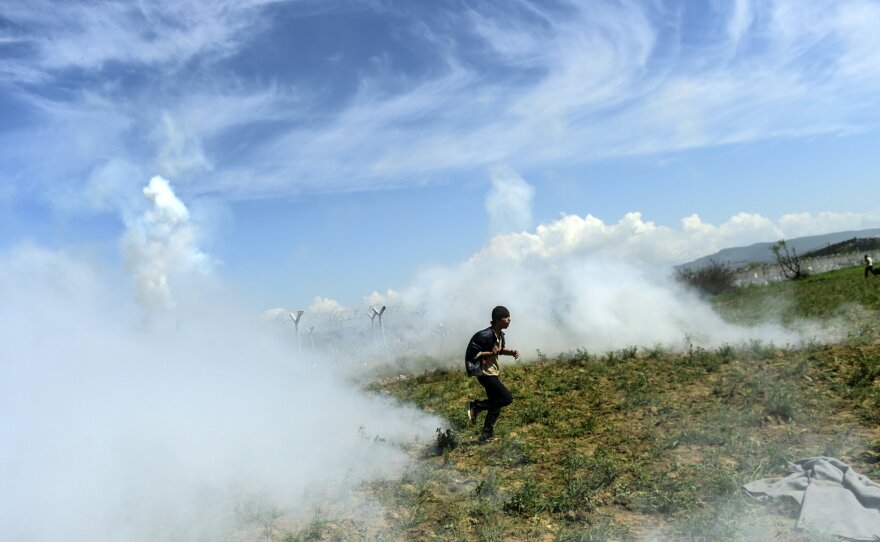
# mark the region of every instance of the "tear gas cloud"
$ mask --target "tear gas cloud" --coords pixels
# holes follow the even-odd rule
[[[771,321],[775,309],[768,306],[768,323],[745,327],[726,322],[703,300],[674,281],[668,269],[650,269],[572,255],[551,260],[533,257],[517,260],[476,258],[457,267],[432,269],[420,275],[414,286],[392,296],[404,309],[386,313],[384,325],[389,338],[390,357],[428,355],[449,366],[460,365],[464,345],[474,331],[488,326],[492,307],[498,304],[506,305],[512,311],[512,323],[508,333],[508,343],[522,352],[528,361],[537,350],[550,355],[580,348],[596,353],[633,346],[648,347],[660,345],[677,351],[693,345],[711,348],[727,344],[738,345],[754,340],[781,345],[813,341],[832,340],[839,335],[827,323],[807,322],[785,327]],[[364,340],[368,340],[369,322],[364,318],[354,317],[351,325],[364,328]],[[324,319],[317,329],[327,329],[336,325]],[[381,300],[390,296],[374,295],[371,300]],[[314,322],[306,312],[303,322]],[[388,357],[380,348],[379,354]]]
[[[216,291],[205,297],[216,303],[192,302],[200,296],[172,297],[177,279],[194,271],[202,258],[194,243],[186,210],[166,184],[153,179],[145,193],[152,204],[122,242],[142,305],[133,303],[125,280],[72,254],[22,244],[0,255],[0,438],[4,444],[0,449],[0,521],[5,539],[24,541],[64,540],[83,541],[216,540],[229,535],[241,519],[236,511],[250,501],[291,513],[315,504],[306,494],[347,490],[360,481],[399,474],[409,460],[398,444],[428,438],[442,422],[414,410],[369,397],[331,372],[329,364],[316,357],[296,358],[289,337],[259,318],[245,317]]]
[[[433,267],[420,273],[409,287],[364,296],[365,305],[389,305],[384,324],[391,338],[390,357],[427,354],[451,365],[458,364],[469,334],[488,325],[491,308],[499,303],[508,306],[514,315],[508,341],[528,356],[537,349],[549,355],[577,348],[600,352],[632,346],[682,348],[692,345],[710,347],[756,340],[778,344],[833,340],[840,335],[829,323],[805,322],[785,327],[774,323],[745,327],[726,322],[703,300],[674,280],[671,265],[701,256],[724,247],[782,235],[780,227],[760,215],[741,213],[719,227],[704,222],[696,215],[685,218],[679,231],[643,220],[639,213],[629,213],[616,224],[607,224],[592,216],[565,215],[532,231],[522,231],[500,219],[513,213],[530,218],[534,189],[515,172],[500,167],[491,172],[492,187],[485,202],[493,230],[514,232],[494,236],[481,251],[458,265]],[[360,330],[367,344],[374,340],[367,328],[370,324],[353,309],[347,309],[327,298],[318,298],[307,310],[303,322],[317,322],[315,335],[338,326],[341,318]],[[807,221],[784,218],[779,223],[804,225]],[[376,349],[360,349],[364,357],[375,356]],[[779,308],[767,307],[768,322]],[[378,348],[379,356],[389,357],[384,348]]]

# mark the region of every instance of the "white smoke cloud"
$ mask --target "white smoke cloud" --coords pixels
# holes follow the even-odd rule
[[[490,309],[499,303],[508,306],[514,315],[509,337],[525,351],[537,349],[550,353],[581,347],[602,351],[630,346],[652,346],[658,343],[674,347],[684,346],[685,339],[707,347],[755,339],[792,345],[804,339],[832,340],[835,335],[818,324],[803,323],[796,331],[772,324],[749,328],[728,324],[703,301],[672,280],[672,266],[730,247],[825,231],[829,224],[842,229],[880,226],[880,217],[874,214],[840,213],[786,215],[776,221],[755,213],[739,213],[718,226],[704,221],[696,214],[683,219],[679,228],[658,225],[633,211],[614,223],[607,223],[591,215],[568,215],[530,231],[494,236],[483,249],[459,265],[439,266],[422,272],[394,303],[424,308],[424,318],[387,316],[386,323],[403,344],[433,343],[427,333],[442,333],[450,338],[452,351],[475,330],[488,324]]]
[[[168,181],[156,175],[143,190],[143,194],[150,200],[153,206],[142,215],[128,222],[128,230],[123,240],[126,265],[134,277],[137,288],[139,301],[148,308],[172,308],[174,303],[169,283],[173,276],[194,273],[207,274],[210,270],[210,260],[198,249],[196,230],[191,222],[189,211],[174,193]]]
[[[135,306],[122,304],[106,278],[73,257],[36,248],[23,248],[0,256],[0,324],[5,334],[0,349],[0,474],[5,489],[0,495],[0,523],[8,540],[132,541],[221,539],[235,526],[235,508],[254,498],[287,511],[310,502],[303,494],[313,488],[346,487],[368,478],[394,475],[409,462],[406,455],[393,443],[428,437],[439,421],[369,398],[320,368],[293,357],[293,346],[263,323],[223,311],[222,306],[199,307],[200,320],[188,319],[174,330],[142,330]],[[367,438],[379,434],[387,443]]]
[[[496,167],[490,173],[492,188],[487,197],[485,205],[490,219],[490,232],[494,235],[525,231],[533,226],[532,205],[535,189],[514,171],[505,167]]]
[[[398,475],[411,461],[400,445],[428,439],[442,420],[368,396],[334,372],[335,364],[299,353],[288,330],[245,315],[211,281],[196,281],[188,287],[207,289],[210,295],[176,296],[173,309],[151,315],[172,325],[143,325],[141,309],[126,297],[126,278],[107,274],[73,254],[21,245],[0,255],[0,439],[0,520],[4,538],[24,542],[67,540],[74,542],[143,542],[159,540],[254,540],[262,533],[240,512],[253,504],[293,516],[315,506],[354,496],[350,490],[363,481]],[[171,277],[205,268],[208,258],[196,245],[197,234],[187,209],[164,180],[155,176],[143,192],[153,206],[130,224],[122,245],[141,300],[162,308],[172,306]],[[365,511],[382,512],[377,503],[361,503]]]
[[[595,351],[660,344],[675,348],[684,346],[686,339],[703,346],[716,346],[726,343],[739,343],[752,338],[779,343],[798,343],[798,335],[773,324],[748,328],[728,324],[706,303],[674,282],[668,268],[653,268],[610,261],[604,257],[582,254],[559,255],[549,258],[533,255],[522,257],[475,258],[458,266],[434,269],[416,280],[418,296],[410,302],[426,306],[427,328],[432,329],[444,321],[463,345],[470,333],[488,325],[490,309],[495,305],[503,304],[511,310],[513,323],[508,334],[512,345],[528,353],[539,349],[548,354],[583,347]]]

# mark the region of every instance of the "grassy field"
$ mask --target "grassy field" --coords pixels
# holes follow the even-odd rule
[[[718,311],[731,321],[750,325],[772,317],[792,326],[806,319],[833,320],[844,332],[842,342],[788,348],[755,342],[708,350],[697,347],[675,352],[660,348],[632,347],[600,354],[581,350],[527,364],[505,364],[502,378],[516,399],[503,413],[496,427],[496,439],[486,444],[477,443],[478,426],[468,426],[464,408],[466,399],[483,395],[481,386],[458,371],[439,371],[369,384],[370,393],[385,393],[449,420],[432,444],[411,450],[419,465],[400,479],[374,483],[365,488],[386,506],[386,524],[374,531],[352,523],[316,520],[306,528],[292,529],[278,536],[282,541],[352,539],[491,541],[523,540],[570,541],[661,539],[673,540],[826,540],[818,535],[793,531],[796,509],[783,503],[762,506],[744,495],[740,488],[747,481],[780,475],[787,461],[818,454],[839,457],[875,480],[879,479],[880,357],[876,319],[880,311],[880,279],[864,280],[861,267],[814,276],[800,281],[745,288],[711,299]]]

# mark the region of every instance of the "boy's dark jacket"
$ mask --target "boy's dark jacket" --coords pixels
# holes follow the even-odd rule
[[[466,350],[465,357],[465,368],[468,376],[477,376],[482,375],[483,369],[483,359],[477,359],[476,356],[479,352],[491,352],[495,344],[496,336],[491,326],[476,333],[471,339]],[[503,331],[500,332],[501,340],[501,348],[504,349],[505,345],[505,337]]]

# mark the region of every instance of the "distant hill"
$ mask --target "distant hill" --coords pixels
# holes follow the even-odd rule
[[[856,237],[841,242],[828,245],[826,247],[803,254],[804,257],[821,257],[854,252],[865,252],[865,253],[877,251],[880,247],[880,237],[870,237],[866,238]]]
[[[814,255],[821,251],[825,253],[834,253],[827,250],[836,245],[842,246],[840,252],[851,250],[872,250],[866,242],[878,242],[874,247],[880,246],[880,240],[872,239],[880,236],[880,228],[863,230],[839,232],[820,235],[786,239],[787,246],[796,250],[801,256],[810,253]],[[712,260],[736,267],[741,267],[751,263],[775,263],[775,257],[769,248],[777,241],[758,243],[744,247],[725,248],[720,251],[677,266],[682,269],[695,269],[705,266]],[[852,248],[845,248],[849,242],[855,240],[865,244],[854,244]],[[866,248],[857,248],[862,246]]]

